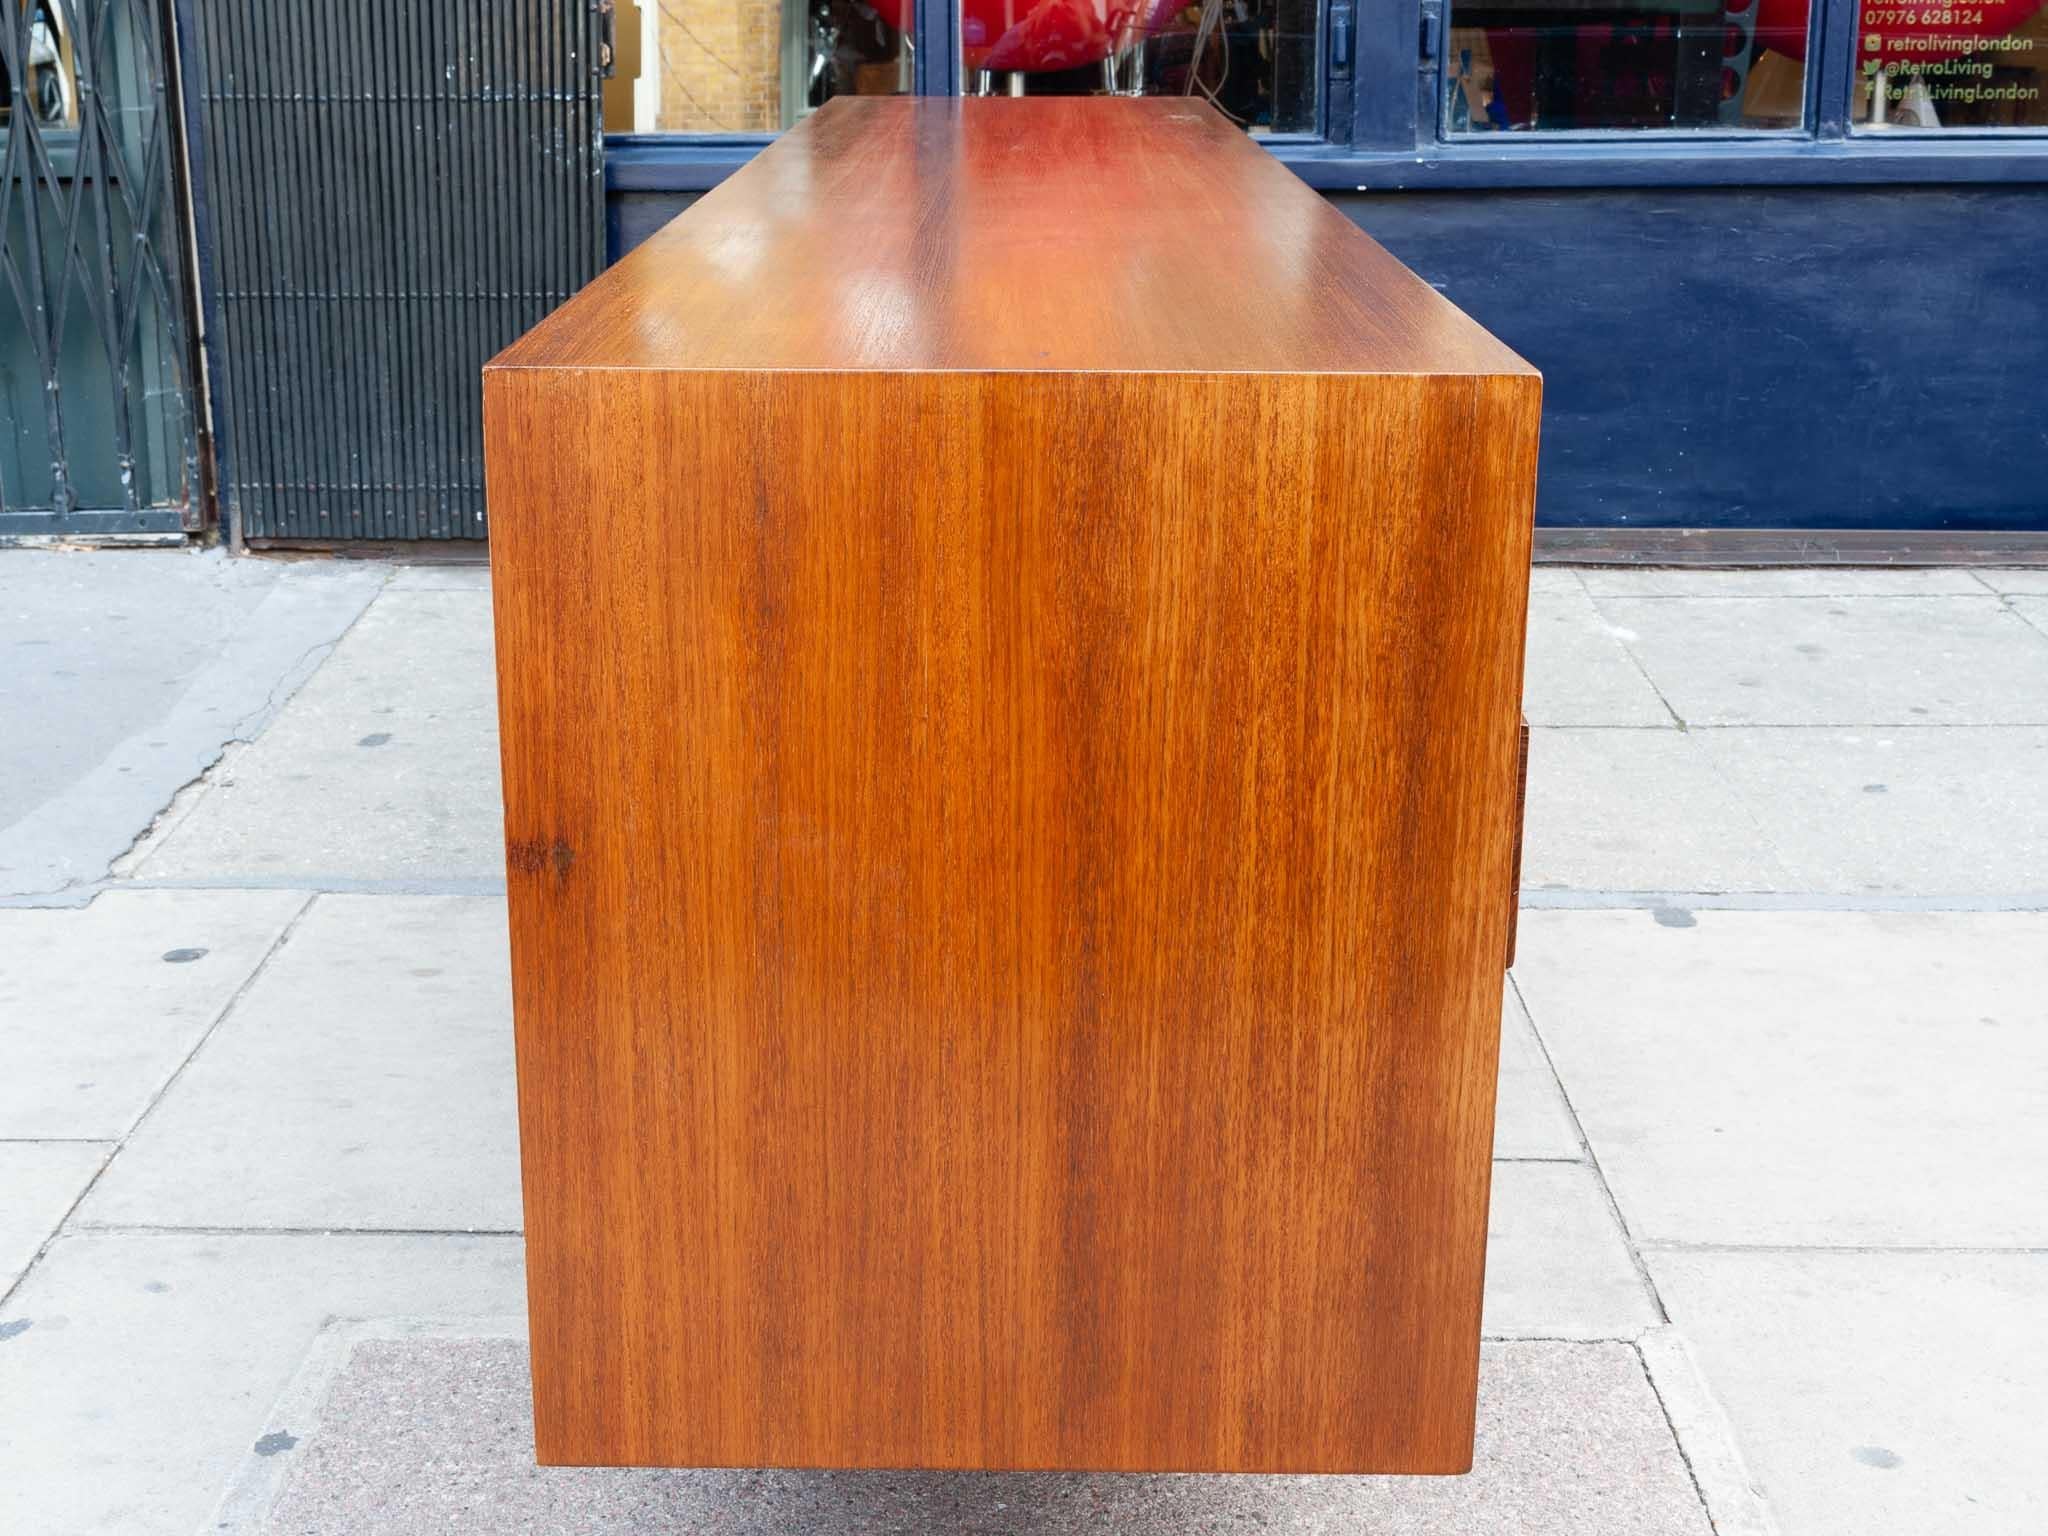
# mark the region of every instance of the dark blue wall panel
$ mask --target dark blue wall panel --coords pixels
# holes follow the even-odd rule
[[[615,261],[690,206],[702,194],[693,192],[627,192],[613,191],[607,197],[607,236],[608,260]]]
[[[1540,521],[1551,526],[2048,530],[2048,187],[2003,187],[1827,187],[1338,193],[1334,203],[1546,374]],[[622,253],[694,200],[689,193],[613,192],[612,251]]]
[[[1340,195],[1333,200],[1353,219],[1546,374],[1540,520],[1550,525],[1976,529],[2048,529],[2048,189],[1820,188]]]

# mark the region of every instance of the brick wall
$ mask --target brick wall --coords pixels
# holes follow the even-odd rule
[[[659,129],[705,132],[772,131],[780,128],[780,7],[776,0],[643,0],[658,6],[656,34],[659,46]]]

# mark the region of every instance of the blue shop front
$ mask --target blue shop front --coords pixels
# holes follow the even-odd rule
[[[1957,548],[1973,534],[2011,550],[2048,523],[2048,6],[2039,0],[1920,6],[1881,0],[1133,0],[786,0],[777,8],[728,0],[648,0],[618,10],[616,62],[605,100],[608,248],[616,258],[833,93],[1172,94],[1210,101],[1390,249],[1542,369],[1548,380],[1539,521],[1592,547],[1679,528],[1722,530],[1730,551],[1752,530],[1875,530],[1902,547]]]

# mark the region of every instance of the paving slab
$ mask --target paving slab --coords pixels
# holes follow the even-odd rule
[[[1835,730],[1804,728],[1719,729],[1694,733],[1722,780],[1737,791],[1750,822],[1760,827],[1800,890],[1868,895],[1993,898],[2003,896],[2038,901],[2048,881],[2048,729],[2024,727],[1878,728]]]
[[[2006,599],[2007,605],[2026,622],[2038,631],[2048,636],[2048,592],[2041,595],[2013,596]]]
[[[118,1235],[62,1236],[0,1311],[0,1531],[38,1536],[191,1536],[208,1516],[241,1458],[267,1435],[290,1435],[290,1426],[268,1422],[270,1411],[324,1325],[333,1318],[394,1315],[495,1318],[524,1310],[519,1240],[505,1237]],[[370,1514],[360,1531],[382,1530]]]
[[[1988,589],[1969,568],[1896,568],[1840,566],[1783,568],[1715,569],[1696,567],[1587,567],[1579,571],[1584,585],[1595,597],[1729,597],[1819,598],[1841,596],[1899,596],[1980,595]]]
[[[129,1129],[277,943],[308,897],[287,891],[108,891],[81,909],[0,909],[0,1137],[118,1139]]]
[[[2048,1459],[2042,1456],[2042,1381],[2048,1374],[2048,1254],[1881,1254],[1846,1252],[1685,1252],[1647,1256],[1662,1293],[1711,1380],[1748,1464],[1787,1533],[1806,1536],[2011,1536],[2048,1529]]]
[[[219,757],[226,742],[254,735],[361,613],[387,576],[378,565],[230,560],[218,551],[54,551],[0,550],[0,719],[9,723],[0,737],[0,895],[53,894],[100,878],[183,786]]]
[[[111,1143],[72,1141],[0,1142],[0,1296],[4,1296],[28,1269],[35,1256],[102,1167],[113,1148]]]
[[[2026,568],[1976,568],[1972,572],[1993,590],[2002,593],[2048,595],[2048,567]]]
[[[1583,586],[1574,580],[1568,584],[1538,583],[1532,587],[1525,668],[1524,711],[1533,725],[1675,727],[1675,720],[1626,649],[1616,628],[1598,613]]]
[[[502,898],[325,896],[313,904],[285,947],[119,1155],[77,1215],[79,1223],[233,1227],[518,1230],[521,1214],[505,908]]]
[[[489,597],[482,590],[401,590],[382,595],[259,740],[226,758],[201,794],[124,868],[152,880],[254,876],[270,880],[503,878],[503,845]]]
[[[1661,1319],[1635,1267],[1595,1171],[1589,1165],[1552,1162],[1496,1162],[1493,1171],[1483,1330],[1489,1338],[1630,1338]]]
[[[1530,590],[1532,598],[1541,595],[1585,590],[1580,568],[1547,563],[1532,566],[1530,576]]]
[[[1595,599],[1599,613],[1630,635],[1626,645],[1678,717],[1693,725],[2048,724],[2048,637],[2030,627],[1989,593],[1971,597],[1849,597],[1797,602],[1746,599]]]
[[[624,1532],[754,1533],[1112,1531],[1128,1536],[1199,1531],[1354,1532],[1361,1536],[1709,1536],[1712,1530],[1636,1349],[1624,1343],[1515,1343],[1483,1350],[1474,1472],[1462,1478],[1090,1475],[1069,1473],[834,1472],[539,1468],[532,1465],[527,1349],[518,1339],[364,1340],[349,1353],[320,1409],[318,1427],[293,1448],[267,1515],[244,1504],[219,1529],[244,1536],[350,1536],[480,1530],[499,1536],[588,1536]]]
[[[396,566],[386,589],[392,592],[431,591],[488,591],[490,586],[489,566],[485,561],[463,561],[459,562],[434,562]]]
[[[1504,1001],[1494,1153],[1496,1159],[1533,1160],[1577,1160],[1584,1155],[1575,1128],[1556,1081],[1519,999],[1510,987]]]
[[[2048,1144],[2048,913],[1698,912],[1682,915],[1621,912],[1525,912],[1515,976],[1595,1156],[1637,1241],[1705,1244],[1935,1246],[2048,1246],[2048,1209],[2041,1182]]]
[[[1522,872],[1524,889],[1612,891],[1770,891],[1796,888],[1792,875],[1759,825],[1754,808],[1708,753],[1697,732],[1626,729],[1534,729],[1531,736]]]

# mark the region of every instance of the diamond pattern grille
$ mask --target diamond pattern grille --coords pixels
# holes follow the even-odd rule
[[[160,0],[0,0],[0,289],[0,535],[174,532],[195,522],[198,455],[192,373],[192,336],[174,172],[176,121],[171,100],[167,8]]]

